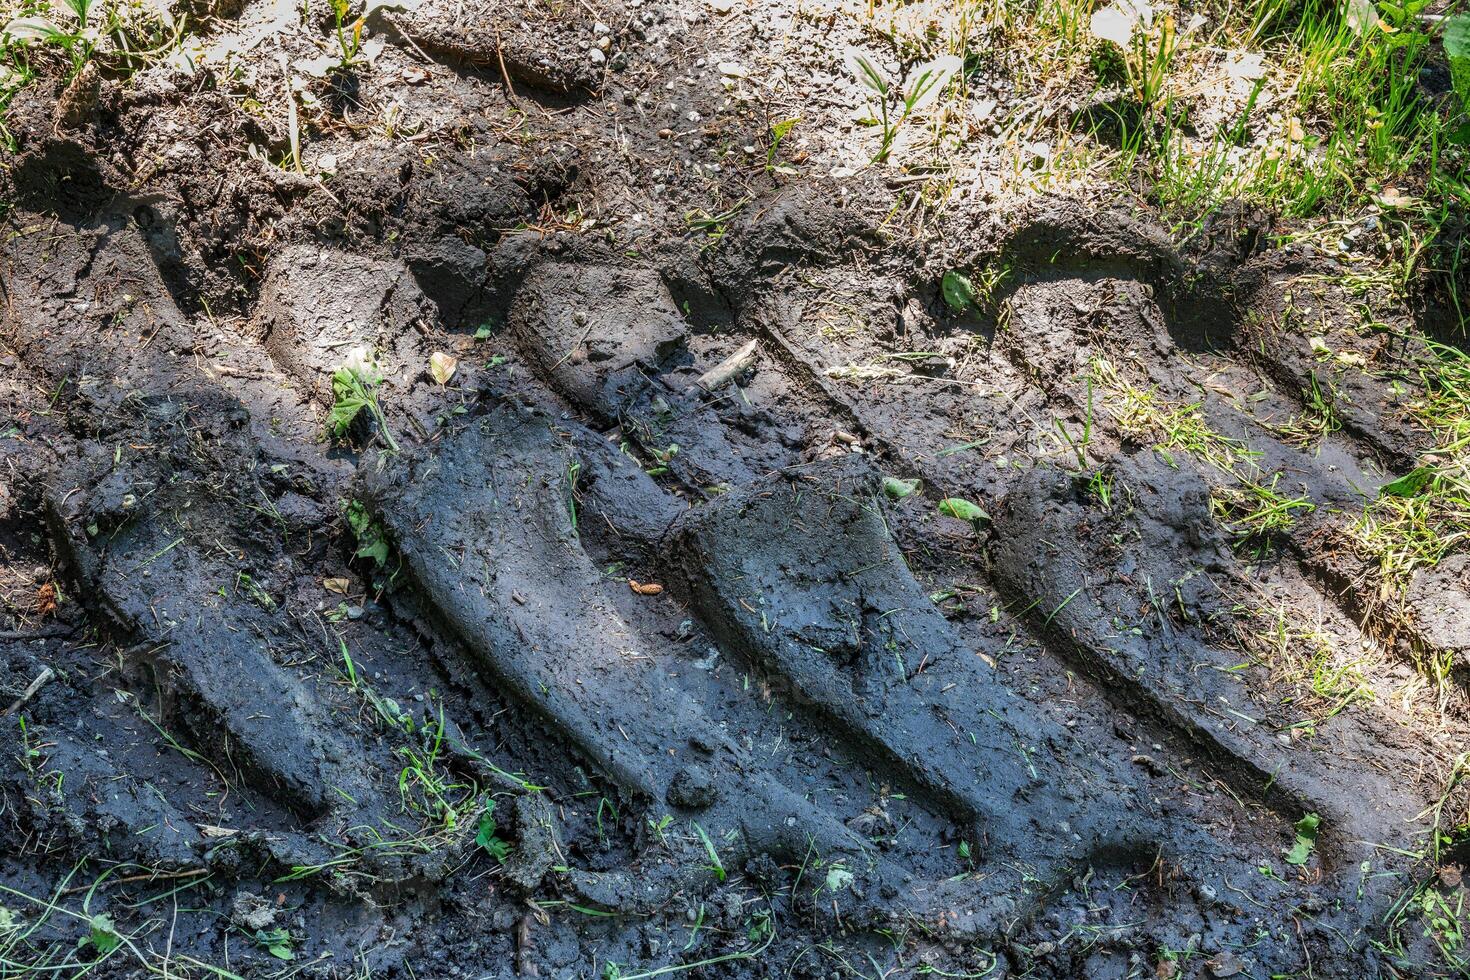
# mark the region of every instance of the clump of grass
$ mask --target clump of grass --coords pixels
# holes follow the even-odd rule
[[[1113,45],[1122,56],[1123,73],[1134,100],[1141,107],[1147,108],[1158,101],[1169,78],[1169,71],[1177,43],[1177,33],[1174,18],[1166,13],[1155,19],[1151,5],[1130,0],[1122,0],[1094,11],[1089,22],[1090,31],[1095,36]]]
[[[1258,422],[1290,444],[1303,449],[1318,443],[1329,434],[1341,429],[1342,424],[1336,410],[1333,396],[1322,385],[1315,372],[1310,372],[1308,385],[1302,396],[1304,410],[1286,422],[1275,424],[1257,417]]]
[[[861,53],[854,53],[849,60],[849,70],[873,94],[879,115],[872,121],[880,128],[880,146],[872,158],[872,163],[881,163],[888,159],[901,127],[934,104],[963,66],[963,60],[953,55],[943,55],[913,69],[901,87],[889,79],[886,72]]]
[[[1209,507],[1216,521],[1242,545],[1265,542],[1291,529],[1299,519],[1317,508],[1305,494],[1292,495],[1281,491],[1281,473],[1263,475],[1255,463],[1260,454],[1242,441],[1217,433],[1204,419],[1201,402],[1178,404],[1159,397],[1155,390],[1140,388],[1124,380],[1109,360],[1096,358],[1088,381],[1102,392],[1120,431],[1149,442],[1172,465],[1178,465],[1173,453],[1183,452],[1215,468],[1231,481],[1211,490]]]
[[[133,70],[152,62],[180,44],[186,20],[164,9],[104,0],[62,0],[59,5],[43,0],[39,4],[27,5],[25,15],[10,19],[0,30],[0,66],[8,66],[13,76],[8,79],[11,85],[23,84],[34,74],[32,62],[38,52],[57,52],[71,64],[69,74],[76,74],[94,59],[105,59],[108,65]],[[5,79],[0,79],[0,90],[6,89]]]
[[[1295,525],[1298,517],[1313,512],[1316,506],[1306,495],[1289,496],[1279,491],[1281,473],[1276,473],[1266,482],[1238,476],[1235,486],[1213,488],[1210,498],[1210,509],[1216,520],[1242,543],[1263,540],[1287,531]]]
[[[1241,644],[1270,675],[1273,686],[1286,685],[1291,691],[1282,700],[1283,706],[1303,712],[1304,717],[1281,727],[1308,735],[1315,734],[1318,727],[1356,702],[1372,700],[1375,696],[1364,671],[1365,661],[1345,654],[1320,625],[1305,625],[1297,621],[1283,604],[1270,608],[1250,608],[1236,622],[1236,632]]]
[[[1435,444],[1412,472],[1386,486],[1352,526],[1351,533],[1361,552],[1376,565],[1380,600],[1394,606],[1402,603],[1408,586],[1417,570],[1433,566],[1470,541],[1470,358],[1455,348],[1430,343],[1433,358],[1419,368],[1424,395],[1408,404],[1407,412],[1429,432]]]
[[[1125,381],[1110,361],[1100,358],[1094,360],[1091,372],[1091,383],[1111,396],[1110,411],[1120,429],[1126,434],[1148,441],[1174,466],[1173,452],[1185,452],[1233,476],[1238,467],[1260,455],[1240,440],[1224,436],[1211,428],[1204,419],[1200,403],[1176,404],[1162,398],[1153,389],[1142,389]]]

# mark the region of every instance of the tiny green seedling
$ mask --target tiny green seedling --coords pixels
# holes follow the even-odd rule
[[[390,452],[398,452],[399,448],[388,427],[379,401],[378,392],[383,376],[376,362],[360,349],[332,375],[333,402],[328,419],[328,428],[334,438],[343,439],[359,415],[366,409],[376,423],[377,428]]]
[[[770,125],[770,140],[767,152],[765,168],[768,173],[779,173],[785,175],[794,175],[798,172],[795,167],[788,164],[777,164],[776,160],[781,143],[800,120],[799,115],[775,122]]]
[[[823,885],[828,892],[835,893],[851,887],[855,880],[855,875],[841,863],[834,863],[828,870],[823,882]]]
[[[941,291],[943,299],[950,309],[956,313],[962,313],[976,304],[977,291],[972,281],[965,275],[955,270],[944,272],[941,282]]]
[[[908,85],[899,92],[900,102],[896,116],[889,106],[896,88],[883,71],[864,55],[853,51],[848,58],[848,70],[877,97],[881,135],[880,146],[870,162],[881,163],[888,159],[901,126],[936,102],[963,66],[963,59],[952,55],[944,55],[916,67],[910,72]]]
[[[703,846],[709,861],[708,869],[714,873],[717,881],[722,882],[726,881],[727,873],[716,848],[712,840],[702,826],[695,821],[692,825]]]
[[[723,238],[732,222],[736,219],[747,202],[746,198],[741,198],[731,207],[720,213],[714,213],[702,208],[696,208],[689,211],[684,216],[687,228],[691,233],[702,232],[709,238],[704,247],[708,248],[718,244]],[[685,314],[689,313],[686,302]]]
[[[651,834],[657,837],[660,844],[667,844],[666,831],[673,821],[673,815],[665,814],[656,821],[652,818],[648,818],[647,823]]]
[[[498,826],[494,816],[495,804],[494,800],[486,800],[484,810],[479,818],[475,840],[476,844],[496,859],[497,862],[503,864],[510,851],[510,844],[498,835]]]
[[[265,948],[272,956],[284,961],[291,961],[296,958],[292,947],[293,940],[289,930],[282,928],[257,930],[254,935],[256,942]]]
[[[676,443],[671,443],[664,450],[652,449],[650,451],[657,464],[645,470],[649,476],[660,476],[669,472],[669,467],[674,458],[680,452],[680,446]]]
[[[903,479],[890,476],[884,478],[883,489],[886,496],[895,501],[901,500],[917,492],[922,486],[920,479]]]
[[[348,25],[347,21],[350,14],[350,0],[330,0],[335,23],[335,32],[340,56],[339,69],[344,70],[351,68],[357,61],[361,48],[361,41],[365,18],[360,16]]]
[[[97,914],[90,917],[88,936],[82,941],[83,945],[90,945],[99,955],[106,956],[122,945],[122,938],[117,929],[112,918],[109,914]]]

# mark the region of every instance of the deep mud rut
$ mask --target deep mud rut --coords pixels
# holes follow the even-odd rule
[[[1181,252],[1148,220],[1057,199],[968,220],[955,254],[1001,256],[1014,272],[980,313],[947,311],[925,245],[883,231],[893,192],[876,178],[743,177],[748,204],[713,237],[683,228],[679,199],[699,193],[659,118],[630,110],[700,53],[661,62],[646,51],[671,12],[543,15],[508,8],[470,23],[448,3],[377,14],[384,46],[358,92],[319,82],[312,152],[336,157],[326,182],[274,165],[288,146],[280,113],[251,112],[221,88],[148,75],[108,84],[82,127],[57,128],[54,90],[16,99],[0,327],[0,552],[9,620],[0,643],[0,708],[45,681],[5,715],[0,906],[31,923],[52,899],[66,908],[8,947],[5,968],[80,974],[87,917],[106,912],[128,941],[91,975],[398,976],[641,976],[691,962],[690,976],[1419,976],[1425,939],[1385,935],[1415,877],[1445,758],[1465,734],[1457,680],[1434,739],[1371,698],[1313,724],[1241,650],[1240,607],[1284,605],[1410,676],[1425,649],[1462,657],[1470,598],[1449,562],[1393,631],[1380,627],[1340,517],[1426,448],[1403,414],[1424,349],[1407,310],[1393,342],[1361,335],[1332,263],[1306,246],[1268,250],[1260,218],[1232,213]],[[1234,542],[1209,505],[1230,481],[1194,454],[1157,452],[1105,411],[1100,358],[1116,383],[1185,404],[1318,506],[1261,550]],[[378,352],[385,419],[402,452],[387,453],[363,415],[345,441],[323,439],[332,373],[356,347]],[[1300,415],[1302,392],[1331,383],[1341,426],[1307,447],[1260,422]],[[399,135],[350,124],[349,106],[389,94],[407,107]],[[578,43],[607,33],[628,75],[605,78]],[[219,30],[237,38],[270,26],[268,5],[252,3]],[[1303,865],[1284,860],[1306,813],[1322,821]],[[939,499],[967,498],[989,513],[973,525],[937,513]],[[447,385],[430,376],[435,351],[459,360]],[[278,78],[264,47],[240,77]],[[1365,361],[1405,379],[1391,388],[1354,367]],[[723,124],[742,142],[756,124],[735,112]],[[922,482],[894,500],[887,477]],[[1323,363],[1318,344],[1357,355]]]

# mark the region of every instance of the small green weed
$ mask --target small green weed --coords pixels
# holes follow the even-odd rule
[[[356,64],[361,48],[361,41],[365,18],[360,16],[349,24],[348,19],[350,15],[350,0],[330,0],[335,24],[335,34],[340,55],[339,70],[346,70]]]
[[[493,857],[500,863],[504,862],[510,851],[510,843],[498,836],[498,824],[494,817],[495,801],[487,798],[483,803],[484,808],[477,824],[475,843]]]
[[[373,516],[366,504],[357,500],[349,500],[344,507],[344,513],[350,529],[357,543],[354,557],[368,559],[380,570],[385,567],[390,553],[390,547],[387,533],[381,524]]]
[[[963,66],[963,60],[953,55],[943,55],[916,67],[908,74],[908,84],[898,91],[884,71],[864,55],[854,52],[848,59],[848,69],[876,98],[879,116],[873,122],[881,128],[880,146],[872,158],[872,163],[882,163],[888,159],[901,126],[935,103]],[[897,107],[891,105],[895,93],[899,97]]]
[[[338,439],[345,438],[358,417],[365,409],[376,423],[377,429],[390,452],[398,453],[399,447],[388,427],[380,404],[378,391],[383,379],[379,366],[365,351],[359,350],[332,375],[333,403],[328,416],[328,428],[331,435]]]

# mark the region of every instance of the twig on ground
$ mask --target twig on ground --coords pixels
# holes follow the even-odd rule
[[[25,690],[6,710],[3,716],[9,716],[14,714],[32,698],[48,683],[56,676],[51,667],[45,667],[30,684]]]

